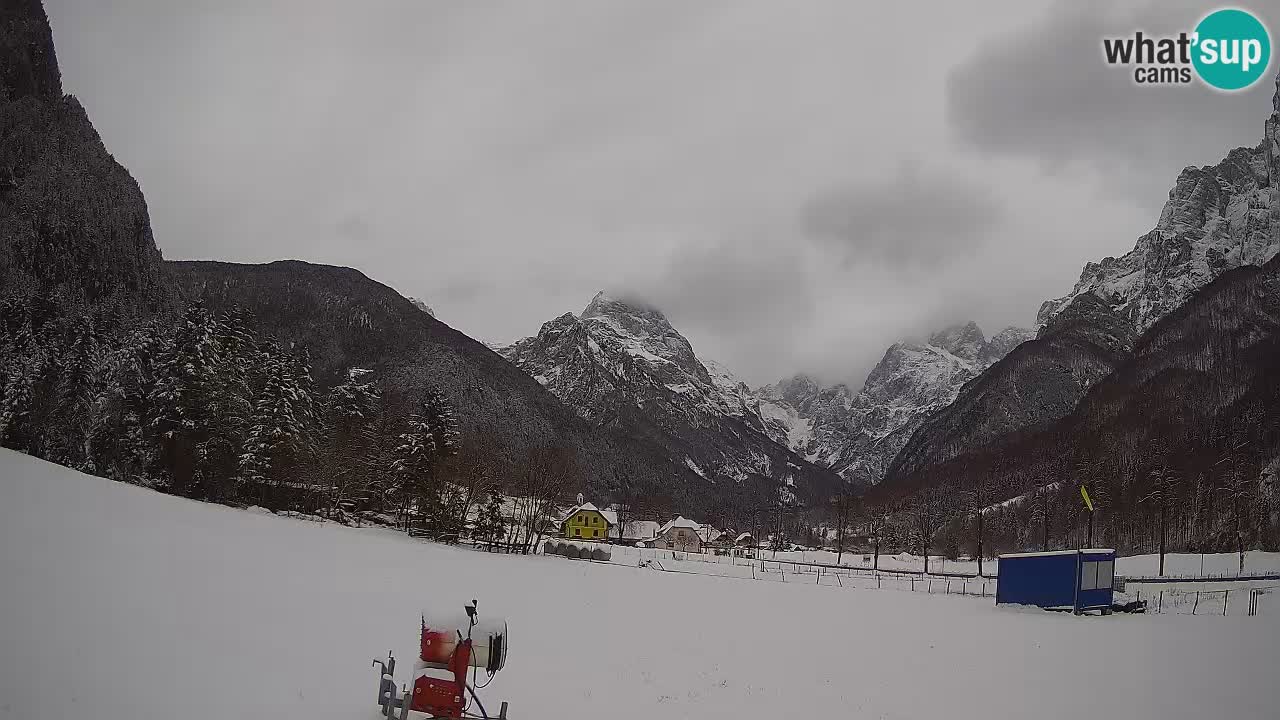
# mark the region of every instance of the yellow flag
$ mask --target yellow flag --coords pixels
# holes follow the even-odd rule
[[[1089,495],[1084,485],[1080,485],[1080,490],[1082,497],[1086,506],[1090,512],[1094,511],[1093,505]]]

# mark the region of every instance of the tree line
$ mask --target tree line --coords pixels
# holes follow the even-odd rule
[[[314,382],[307,348],[259,335],[252,315],[235,307],[215,314],[197,302],[171,313],[132,316],[122,304],[89,305],[49,292],[11,293],[0,300],[0,445],[83,471],[203,501],[298,512],[349,523],[377,518],[448,541],[466,533],[495,547],[527,552],[546,529],[550,516],[583,481],[575,450],[565,444],[506,449],[491,428],[462,429],[454,409],[437,387],[404,388],[383,383],[370,368],[349,368],[325,388]],[[514,465],[498,458],[523,457]]]

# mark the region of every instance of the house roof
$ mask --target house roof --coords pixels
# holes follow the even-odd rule
[[[678,516],[661,527],[658,534],[665,534],[670,530],[674,528],[680,528],[691,529],[696,532],[701,528],[700,524],[694,521],[688,519],[682,516]]]
[[[568,510],[558,522],[562,524],[579,511],[589,511],[598,513],[603,517],[608,525],[613,525],[617,523],[616,513],[609,511],[602,511],[589,501],[580,505],[576,505]]]
[[[741,542],[746,539],[754,540],[754,536],[749,532],[744,532],[735,537],[735,543]]]
[[[645,520],[626,521],[620,540],[651,540],[656,538],[662,525],[660,522]],[[618,525],[611,525],[610,532],[610,537],[619,538]]]

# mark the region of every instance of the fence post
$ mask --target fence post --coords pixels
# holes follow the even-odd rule
[[[1193,617],[1196,613],[1196,610],[1198,606],[1198,602],[1200,595],[1200,591],[1196,591],[1195,595],[1195,599],[1193,605],[1193,611],[1192,613]]]
[[[1164,590],[1160,590],[1158,597],[1158,605],[1157,612],[1162,614],[1163,596]]]
[[[1224,601],[1223,616],[1227,615],[1228,602],[1229,598],[1229,589],[1224,591]]]

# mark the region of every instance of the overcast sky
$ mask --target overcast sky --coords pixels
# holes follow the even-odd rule
[[[1232,96],[1196,85],[1138,89],[1125,71],[1101,63],[1101,36],[1188,29],[1214,5],[1184,0],[1095,4],[1046,0],[923,3],[640,1],[284,1],[46,0],[66,90],[79,96],[109,148],[144,187],[157,240],[167,258],[262,262],[286,257],[350,266],[432,306],[440,319],[478,339],[503,343],[535,333],[543,321],[584,307],[598,288],[637,294],[664,311],[700,355],[721,361],[754,385],[802,371],[858,385],[891,341],[973,318],[990,334],[1008,324],[1031,325],[1041,301],[1067,293],[1086,261],[1126,253],[1153,224],[1181,167],[1217,163],[1234,146],[1259,144],[1274,85],[1269,81]]]

